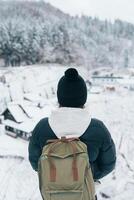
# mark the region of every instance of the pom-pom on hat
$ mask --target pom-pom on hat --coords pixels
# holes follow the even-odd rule
[[[86,102],[87,98],[87,89],[86,84],[83,78],[79,75],[77,70],[74,68],[70,68],[66,70],[64,75],[59,81],[57,91],[57,95],[58,101],[60,105],[60,106],[67,107],[79,107],[83,106]]]

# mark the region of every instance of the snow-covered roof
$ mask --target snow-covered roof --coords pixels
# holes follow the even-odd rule
[[[34,128],[38,122],[38,121],[29,120],[20,124],[19,129],[23,131],[29,133],[27,132],[32,132]]]
[[[50,114],[52,109],[53,109],[54,106],[51,102],[50,104],[50,100],[45,102],[43,103],[45,103],[43,107],[44,108],[40,108],[32,104],[28,101],[17,101],[13,103],[13,102],[8,104],[8,106],[1,114],[2,116],[4,112],[8,109],[8,110],[12,115],[17,123],[22,123],[28,121],[28,123],[30,119],[33,120],[38,121],[43,118],[46,117],[48,117]],[[55,102],[54,100],[56,99],[52,100]]]
[[[123,79],[123,77],[119,76],[93,76],[90,78],[95,79]]]
[[[30,101],[35,102],[39,102],[43,100],[38,94],[30,93],[26,93],[28,94],[24,94],[24,98]]]
[[[7,108],[5,108],[9,110],[9,111],[12,115],[17,123],[20,123],[26,121],[28,117],[26,115],[20,107],[19,105],[15,104],[9,104]],[[4,110],[3,114],[5,112]]]
[[[20,106],[30,118],[34,118],[41,115],[41,109],[35,106],[29,105],[24,104],[26,103],[21,103],[19,104]]]
[[[8,120],[4,120],[3,124],[11,127],[22,131],[25,132],[29,133],[30,132],[33,130],[37,123],[37,121],[29,120],[20,124],[17,123],[11,120],[7,119]]]
[[[8,107],[9,111],[11,112],[16,121],[16,122],[20,123],[18,122],[22,122],[26,120],[27,120],[27,116],[26,115],[20,107],[19,105],[11,105],[9,106]]]

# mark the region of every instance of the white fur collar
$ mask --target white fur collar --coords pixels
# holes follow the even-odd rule
[[[66,136],[67,138],[72,137],[79,137],[85,132],[89,125],[91,121],[91,117],[87,109],[88,108],[81,109],[83,108],[72,108],[62,107],[52,112],[48,120],[49,124],[51,128],[54,132],[57,137],[60,138],[63,136]]]

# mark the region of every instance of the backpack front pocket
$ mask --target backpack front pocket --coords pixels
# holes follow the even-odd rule
[[[54,192],[46,193],[46,200],[83,200],[83,192],[81,191],[52,191]]]

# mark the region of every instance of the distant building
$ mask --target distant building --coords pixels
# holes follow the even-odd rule
[[[123,78],[124,77],[116,76],[118,77],[112,76],[92,76],[91,79],[92,85],[97,85],[101,86],[106,85],[113,85],[118,83],[118,80],[122,80]]]
[[[116,90],[117,89],[113,86],[106,86],[105,90],[106,90],[111,92]]]

